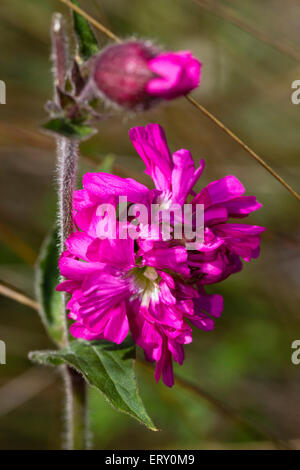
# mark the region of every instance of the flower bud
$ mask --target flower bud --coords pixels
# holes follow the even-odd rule
[[[134,110],[140,109],[144,110],[161,100],[169,100],[186,94],[198,86],[200,79],[201,63],[188,51],[174,52],[162,52],[157,48],[149,43],[135,40],[131,40],[123,43],[110,46],[98,55],[95,59],[93,77],[94,83],[102,95],[112,102],[122,107]]]

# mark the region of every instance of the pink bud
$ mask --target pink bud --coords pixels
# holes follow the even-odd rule
[[[160,54],[147,63],[149,67],[158,77],[149,81],[147,85],[147,92],[152,95],[168,100],[187,94],[193,89],[198,87],[201,75],[201,63],[192,56],[191,52],[187,51],[182,51],[178,52],[172,53],[169,52]]]
[[[93,77],[95,85],[102,94],[112,102],[129,109],[147,109],[160,100],[167,100],[181,96],[187,93],[199,85],[201,64],[189,51],[161,53],[157,48],[146,42],[132,40],[123,43],[110,46],[96,57]]]

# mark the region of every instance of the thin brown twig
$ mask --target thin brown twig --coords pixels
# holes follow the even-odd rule
[[[38,311],[39,307],[38,303],[33,299],[28,296],[13,286],[1,280],[0,281],[0,293],[4,296],[14,300],[17,302],[27,306],[34,309]]]
[[[23,373],[5,384],[0,389],[0,416],[1,418],[21,406],[52,385],[57,381],[56,375],[47,373],[48,371],[42,372],[40,368],[36,367],[31,367]]]
[[[228,135],[244,149],[248,153],[276,179],[295,197],[300,201],[300,195],[279,175],[254,151],[229,129],[218,119],[192,97],[190,96],[186,96],[186,99],[194,106],[198,109]]]
[[[258,40],[266,44],[279,52],[286,55],[295,60],[300,61],[300,55],[297,51],[285,44],[281,41],[274,40],[264,33],[253,26],[245,22],[225,7],[215,2],[209,2],[205,0],[193,0],[195,3],[210,13],[232,24],[236,27],[250,35],[254,37]]]
[[[276,447],[284,449],[292,449],[291,445],[270,435],[268,432],[260,429],[255,425],[242,418],[238,413],[227,406],[207,392],[196,385],[182,378],[175,376],[175,383],[180,387],[204,399],[220,413],[242,427],[246,428],[257,435],[272,441]],[[28,296],[10,285],[10,286],[0,281],[0,293],[5,296],[25,305],[29,306],[38,311],[39,307],[38,303]],[[138,362],[146,369],[152,371],[152,366],[139,359]],[[3,285],[6,288],[2,288]]]
[[[187,100],[213,122],[237,143],[278,181],[300,202],[300,195],[274,170],[255,152],[230,130],[218,119],[192,97],[187,95],[186,98]],[[107,36],[115,41],[120,42],[119,38],[107,28],[84,12],[82,9],[74,5],[68,0],[59,0],[69,6],[72,9],[84,17],[100,30],[106,34]]]
[[[120,42],[120,39],[111,31],[99,22],[92,17],[79,7],[68,0],[59,0],[73,10],[78,13],[82,16],[94,26],[104,33],[105,34],[111,39],[117,42]]]

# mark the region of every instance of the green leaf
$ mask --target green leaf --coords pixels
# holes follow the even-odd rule
[[[74,11],[73,12],[74,28],[76,35],[79,47],[79,51],[80,55],[84,60],[88,60],[91,57],[99,52],[99,46],[96,38],[91,27],[86,19],[82,17],[83,16],[78,13]],[[74,5],[80,6],[78,0],[71,0]]]
[[[153,431],[157,430],[151,420],[146,411],[142,401],[138,393],[136,380],[133,365],[135,357],[135,346],[130,338],[119,345],[105,341],[95,341],[91,342],[74,340],[69,344],[67,348],[57,351],[39,351],[30,353],[30,359],[40,364],[47,365],[58,366],[62,364],[66,364],[72,367],[82,374],[89,384],[102,392],[111,405],[120,411],[128,414],[142,423],[147,427]]]
[[[62,315],[62,298],[61,294],[55,290],[56,286],[59,282],[58,259],[58,245],[59,243],[57,231],[53,231],[51,235],[46,238],[41,250],[36,270],[36,291],[39,304],[39,312],[43,323],[49,335],[54,341],[58,345],[63,343],[64,331],[64,327]]]
[[[61,135],[70,139],[77,140],[84,140],[89,138],[97,132],[93,127],[83,124],[78,124],[73,122],[69,119],[64,117],[59,117],[50,120],[43,124],[42,128],[48,131]]]

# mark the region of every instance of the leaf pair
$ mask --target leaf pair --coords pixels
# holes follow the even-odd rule
[[[56,117],[51,119],[41,126],[47,131],[55,133],[67,138],[77,140],[85,140],[89,138],[94,135],[97,131],[92,127],[86,124],[78,124],[74,122],[70,119],[64,116]]]

